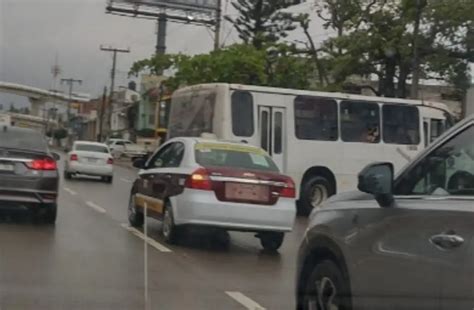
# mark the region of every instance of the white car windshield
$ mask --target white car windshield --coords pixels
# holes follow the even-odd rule
[[[76,144],[74,150],[79,151],[95,152],[100,153],[109,153],[107,147],[101,145],[87,144]]]

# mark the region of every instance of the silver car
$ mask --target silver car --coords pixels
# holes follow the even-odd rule
[[[391,163],[378,163],[367,166],[359,175],[359,192],[345,194],[333,197],[320,209],[313,212],[298,256],[297,309],[474,309],[474,116],[471,116],[442,136],[395,177]]]

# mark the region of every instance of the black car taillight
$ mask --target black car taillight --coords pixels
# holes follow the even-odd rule
[[[34,170],[57,170],[57,164],[55,160],[50,158],[46,158],[42,159],[36,159],[26,163],[26,165],[29,169]]]

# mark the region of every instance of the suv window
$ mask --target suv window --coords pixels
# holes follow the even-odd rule
[[[442,196],[451,195],[474,195],[474,126],[471,126],[434,150],[398,179],[396,184],[395,191],[396,195],[438,195]]]
[[[158,151],[150,160],[147,166],[150,168],[164,168],[179,167],[183,158],[184,154],[184,144],[180,142],[175,142],[165,146]]]

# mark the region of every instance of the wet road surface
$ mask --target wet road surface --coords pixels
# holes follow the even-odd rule
[[[145,309],[144,238],[142,231],[128,228],[126,210],[131,186],[136,174],[133,170],[116,166],[113,184],[106,184],[90,178],[85,179],[61,180],[57,223],[54,227],[32,223],[30,216],[24,212],[0,211],[0,309]],[[148,309],[294,309],[294,287],[297,250],[307,223],[306,219],[298,218],[293,232],[286,235],[285,241],[278,253],[267,253],[262,250],[258,239],[249,233],[230,233],[231,239],[228,247],[220,246],[211,241],[208,235],[197,232],[188,234],[179,245],[171,246],[164,242],[160,234],[161,222],[151,219],[147,220],[148,235]]]

